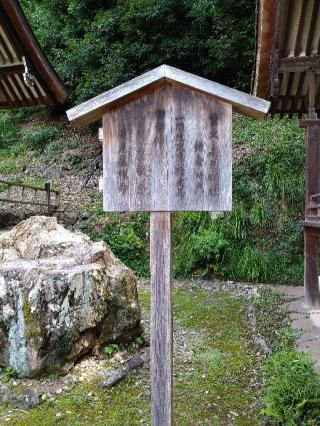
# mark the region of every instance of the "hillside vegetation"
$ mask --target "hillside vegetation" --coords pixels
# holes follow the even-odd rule
[[[188,277],[193,275],[245,281],[277,283],[303,283],[303,235],[299,220],[303,212],[304,174],[304,132],[298,126],[295,119],[271,119],[260,123],[243,117],[234,117],[233,142],[233,210],[224,217],[215,217],[207,213],[177,213],[173,215],[173,243],[174,259],[173,270],[175,278]],[[43,182],[48,169],[56,168],[58,172],[57,185],[62,188],[62,199],[67,210],[84,211],[91,216],[82,229],[95,239],[104,239],[118,256],[140,276],[149,276],[149,215],[144,213],[105,214],[102,210],[102,197],[97,188],[98,180],[101,173],[101,147],[94,133],[80,132],[69,125],[63,117],[52,117],[44,110],[36,109],[2,113],[0,121],[0,177],[38,183]],[[82,188],[93,169],[94,173],[88,185]]]
[[[251,73],[253,68],[255,35],[255,0],[146,0],[22,0],[22,4],[30,22],[43,48],[69,90],[71,102],[79,102],[85,100],[155,67],[164,63],[243,89],[250,90]],[[51,28],[48,32],[48,22]]]
[[[217,277],[225,279],[275,283],[303,283],[303,234],[299,219],[303,212],[304,176],[304,133],[298,127],[295,120],[283,119],[276,119],[260,123],[244,118],[235,118],[233,135],[234,146],[233,193],[233,210],[224,217],[213,218],[209,213],[177,213],[173,215],[173,271],[176,278],[195,275]],[[107,219],[102,211],[95,211],[97,221],[104,224],[104,239],[119,257],[141,275],[148,275],[148,233],[149,219],[147,214],[109,214]],[[95,238],[102,238],[92,227],[87,230]]]
[[[166,63],[248,92],[250,91],[255,51],[255,20],[256,2],[252,0],[177,0],[22,0],[21,4],[42,46],[70,93],[67,107],[83,101],[161,64]],[[237,280],[290,283],[302,283],[303,256],[302,235],[299,219],[303,211],[304,170],[304,152],[303,131],[298,128],[295,119],[274,119],[262,124],[236,116],[234,124],[234,160],[233,211],[222,218],[213,219],[210,214],[189,213],[175,214],[173,239],[174,255],[174,277],[185,277],[193,275],[210,276]],[[149,274],[148,233],[148,214],[105,215],[102,211],[101,198],[94,186],[101,171],[97,169],[90,182],[92,191],[82,188],[95,163],[101,161],[101,149],[96,139],[71,129],[61,117],[57,127],[52,120],[36,114],[31,119],[42,127],[38,130],[26,120],[22,127],[16,113],[10,130],[5,132],[6,141],[0,143],[3,147],[0,172],[17,171],[16,165],[23,156],[38,164],[29,174],[28,180],[34,175],[41,179],[49,164],[60,163],[62,171],[58,179],[70,206],[90,211],[93,218],[84,229],[95,239],[103,238],[121,259],[140,275],[145,276]]]

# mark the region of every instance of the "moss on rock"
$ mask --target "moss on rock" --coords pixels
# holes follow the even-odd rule
[[[27,294],[25,292],[23,295],[23,303],[22,307],[23,315],[25,326],[25,338],[28,340],[32,339],[35,343],[39,343],[39,341],[41,337],[41,329],[34,315],[32,314],[30,305]]]

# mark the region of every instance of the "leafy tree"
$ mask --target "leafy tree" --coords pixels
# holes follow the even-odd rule
[[[253,65],[254,49],[255,1],[251,0],[80,0],[22,0],[22,4],[31,24],[45,51],[70,90],[72,102],[80,102],[163,63],[169,64],[220,82],[245,90],[250,90],[250,78]]]

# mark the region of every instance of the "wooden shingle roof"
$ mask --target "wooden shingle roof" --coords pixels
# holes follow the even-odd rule
[[[320,113],[320,0],[258,0],[257,29],[257,42],[256,63],[253,94],[271,101],[271,114],[291,115],[296,113],[300,116],[308,111],[308,70],[316,70],[316,110]]]
[[[62,102],[66,99],[67,93],[65,88],[59,79],[56,73],[43,52],[17,0],[0,0],[0,108],[12,108]]]

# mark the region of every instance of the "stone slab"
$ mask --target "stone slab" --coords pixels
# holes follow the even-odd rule
[[[301,351],[310,353],[315,363],[315,367],[317,371],[320,371],[320,309],[314,309],[304,306],[304,288],[299,286],[280,286],[276,288],[279,292],[286,294],[291,300],[286,305],[288,308],[292,322],[292,326],[302,332],[298,340],[298,346]]]

